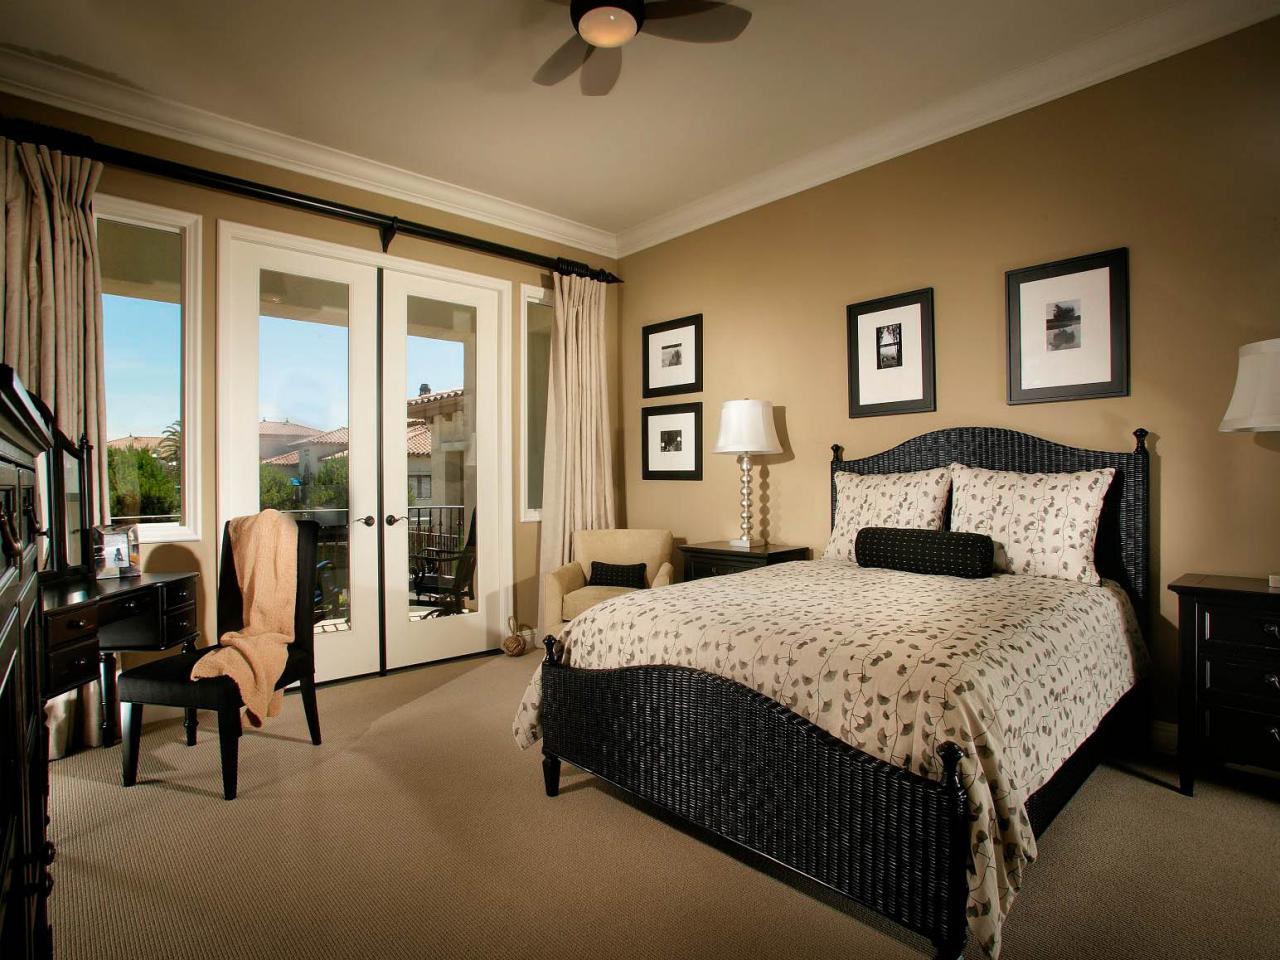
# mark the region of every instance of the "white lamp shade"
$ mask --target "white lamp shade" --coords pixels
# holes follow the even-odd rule
[[[714,449],[715,453],[748,454],[772,454],[781,453],[782,449],[775,430],[772,403],[768,401],[749,399],[725,401],[722,407],[718,438]]]
[[[1280,338],[1276,338],[1240,346],[1236,384],[1230,403],[1219,429],[1224,432],[1247,431],[1280,431]]]

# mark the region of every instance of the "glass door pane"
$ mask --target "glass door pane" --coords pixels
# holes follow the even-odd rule
[[[474,584],[475,544],[470,525],[476,508],[475,345],[476,311],[473,307],[409,295],[407,305],[405,429],[385,436],[384,442],[407,460],[408,552],[411,597],[407,613],[410,619],[465,615],[476,611]]]
[[[349,391],[349,288],[342,283],[263,269],[260,273],[258,440],[259,460],[259,507],[276,509],[319,524],[316,606],[317,632],[350,630]]]
[[[490,487],[500,468],[496,459],[496,309],[490,299],[463,285],[388,273],[384,282],[384,382],[383,386],[384,496],[388,511],[385,539],[387,653],[389,666],[401,666],[485,649],[498,643],[495,606],[485,589],[495,574],[493,558],[496,498]]]

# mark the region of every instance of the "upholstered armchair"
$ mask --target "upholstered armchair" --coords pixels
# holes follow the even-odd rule
[[[633,591],[628,587],[587,585],[593,560],[613,564],[645,564],[645,581],[648,588],[670,585],[673,569],[670,561],[674,538],[669,530],[642,529],[575,530],[571,541],[572,561],[545,576],[542,635],[559,634],[564,624],[588,608],[606,599]]]

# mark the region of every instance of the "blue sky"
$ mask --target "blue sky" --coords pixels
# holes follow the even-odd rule
[[[178,305],[104,294],[104,339],[109,437],[158,435],[181,414],[180,311]],[[289,420],[325,430],[348,424],[347,328],[264,316],[260,323],[260,417]],[[406,351],[407,396],[416,396],[419,383],[428,382],[435,391],[463,386],[463,346],[455,342],[409,337]]]

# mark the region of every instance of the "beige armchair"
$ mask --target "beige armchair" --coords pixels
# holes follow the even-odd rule
[[[670,584],[673,570],[670,560],[673,546],[673,537],[670,531],[649,529],[576,530],[572,535],[571,548],[574,560],[545,576],[542,635],[559,634],[564,624],[588,608],[606,599],[633,591],[626,587],[586,586],[593,561],[615,564],[632,564],[644,562],[646,584],[651,588]]]

